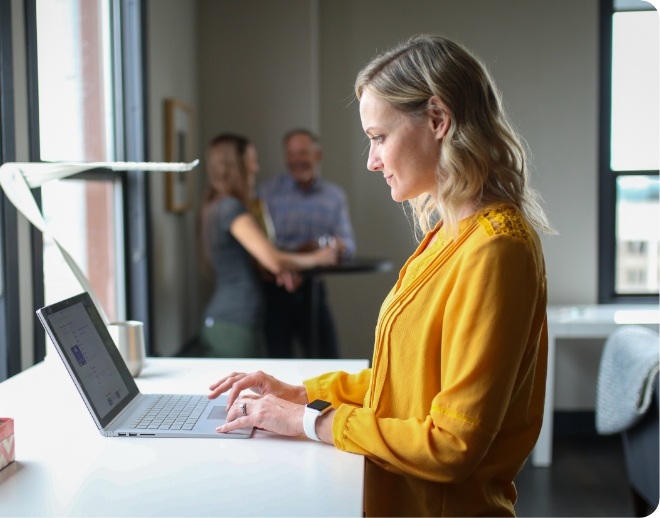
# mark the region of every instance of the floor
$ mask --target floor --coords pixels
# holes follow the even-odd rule
[[[577,435],[555,436],[553,444],[553,465],[549,468],[534,468],[529,460],[515,481],[519,499],[515,507],[517,515],[523,517],[589,517],[593,516],[604,517],[614,516],[621,517],[633,516],[633,504],[627,485],[621,438],[617,436]]]

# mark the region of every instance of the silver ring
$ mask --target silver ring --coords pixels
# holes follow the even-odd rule
[[[246,407],[247,403],[243,403],[241,405],[241,409],[244,417],[248,415],[246,409]]]

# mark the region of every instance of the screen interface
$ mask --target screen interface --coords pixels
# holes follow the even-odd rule
[[[47,316],[52,329],[70,365],[83,385],[90,401],[100,419],[104,418],[122,401],[129,395],[129,390],[121,376],[82,302],[79,302]]]

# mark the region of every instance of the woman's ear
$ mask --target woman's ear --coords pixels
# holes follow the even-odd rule
[[[432,130],[437,140],[442,139],[448,131],[451,123],[451,116],[450,112],[438,96],[433,95],[429,100],[427,106],[427,112]]]

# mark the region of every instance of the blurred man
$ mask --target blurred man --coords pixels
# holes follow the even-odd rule
[[[306,129],[296,129],[287,133],[283,139],[287,172],[260,186],[256,194],[266,202],[274,226],[277,246],[283,250],[296,251],[306,251],[331,244],[338,247],[343,258],[350,257],[355,253],[355,244],[345,194],[339,186],[318,178],[318,169],[322,156],[319,138]],[[269,356],[273,358],[289,358],[293,356],[293,341],[297,336],[306,357],[310,357],[313,337],[312,319],[317,323],[316,337],[320,358],[339,358],[336,333],[326,298],[326,290],[324,282],[316,279],[318,289],[317,314],[312,316],[312,279],[302,281],[288,278],[286,288],[273,282],[264,283],[267,304],[266,329]]]

